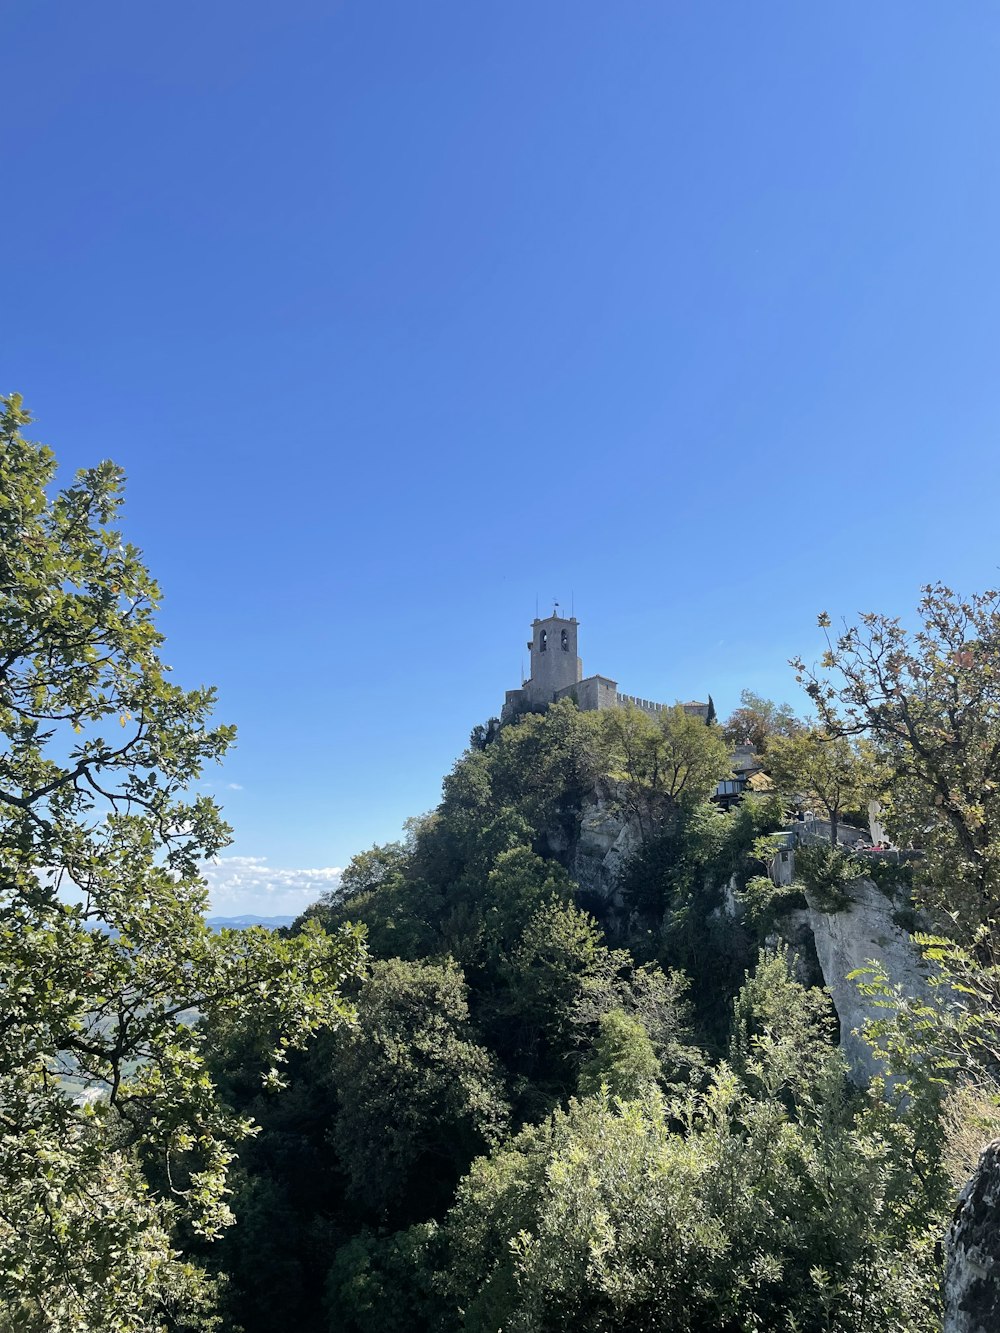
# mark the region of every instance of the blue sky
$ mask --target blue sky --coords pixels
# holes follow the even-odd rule
[[[4,274],[0,388],[21,391],[67,470],[111,456],[130,474],[126,527],[165,590],[161,621],[178,681],[219,685],[219,717],[238,723],[239,744],[212,782],[237,833],[230,859],[211,873],[220,911],[294,912],[350,857],[437,802],[441,775],[518,677],[534,603],[575,600],[585,671],[612,675],[630,692],[660,699],[712,696],[724,714],[745,686],[798,703],[786,658],[818,651],[816,612],[909,611],[921,583],[938,577],[968,590],[996,582],[1000,331],[1000,11],[986,3],[544,3],[259,3],[11,5],[5,9],[5,94],[0,136],[8,197],[0,221]]]

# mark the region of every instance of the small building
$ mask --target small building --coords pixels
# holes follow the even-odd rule
[[[731,776],[720,781],[712,799],[725,810],[729,810],[740,802],[746,791],[767,791],[770,787],[770,780],[763,774],[759,758],[749,745],[738,745],[733,751]]]

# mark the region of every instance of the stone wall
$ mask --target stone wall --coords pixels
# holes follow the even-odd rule
[[[618,692],[617,697],[617,705],[623,707],[634,707],[654,717],[669,711],[673,706]]]
[[[653,701],[619,692],[617,696],[617,705],[624,707],[635,707],[651,716],[656,717],[671,710],[675,707],[680,706],[688,716],[696,716],[707,720],[708,714],[708,704],[693,701],[681,704],[669,704]]]
[[[597,711],[615,707],[617,702],[617,693],[616,682],[600,676],[592,676],[558,692],[557,698],[571,697],[581,711]]]
[[[526,689],[522,689],[506,691],[504,704],[501,713],[501,722],[506,723],[515,720],[519,714],[529,707]]]

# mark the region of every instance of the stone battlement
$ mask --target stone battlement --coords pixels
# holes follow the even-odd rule
[[[668,710],[673,706],[644,699],[619,692],[617,696],[617,706],[631,706],[654,715]]]

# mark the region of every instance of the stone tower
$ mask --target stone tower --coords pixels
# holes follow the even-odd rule
[[[570,688],[582,680],[582,664],[577,651],[577,635],[578,623],[575,617],[563,618],[555,612],[545,619],[535,619],[532,624],[533,637],[527,644],[530,651],[530,678],[525,684],[525,693],[531,706],[545,705],[554,701],[559,692]]]
[[[558,615],[558,602],[551,616],[532,621],[532,638],[528,643],[531,667],[530,678],[523,681],[520,689],[506,691],[500,722],[513,722],[525,711],[541,712],[558,699],[571,697],[581,711],[603,710],[630,706],[655,717],[681,706],[686,714],[707,720],[710,704],[697,701],[671,705],[618,692],[617,682],[609,677],[594,675],[584,678],[577,647],[578,622],[575,617],[566,618]]]

